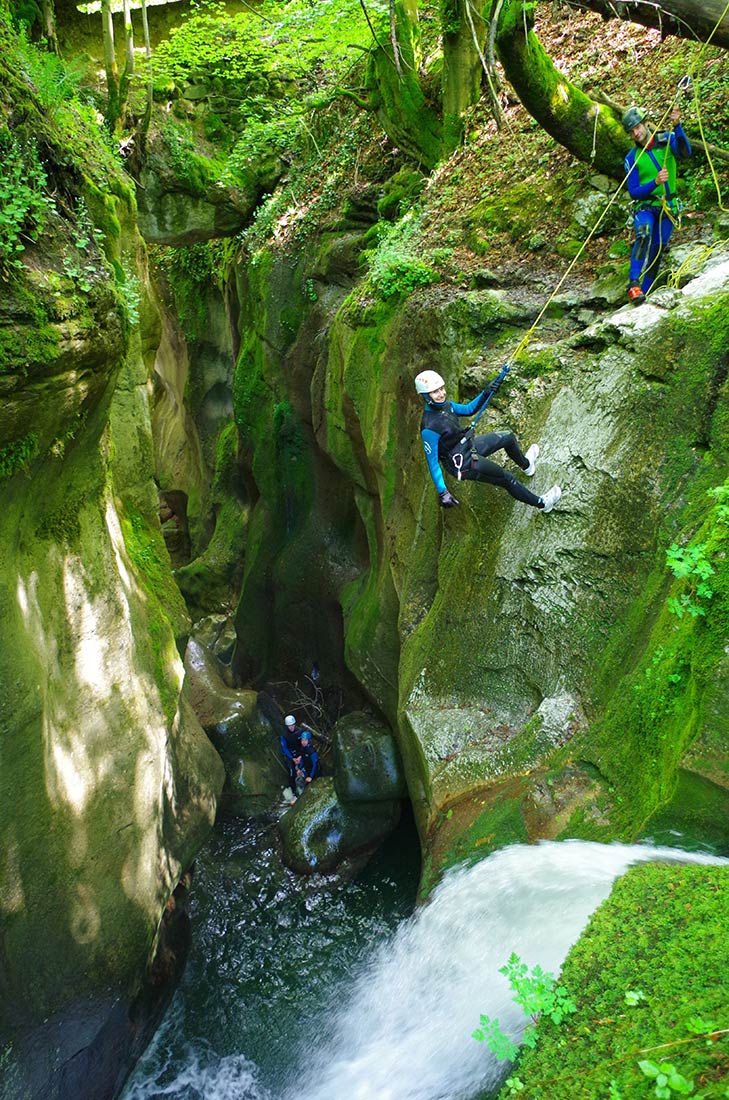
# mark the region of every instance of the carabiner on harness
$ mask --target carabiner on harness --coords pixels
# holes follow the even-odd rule
[[[458,480],[462,480],[463,454],[457,453],[452,456],[452,461],[455,468]]]

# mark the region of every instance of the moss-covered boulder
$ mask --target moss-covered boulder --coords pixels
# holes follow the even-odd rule
[[[214,146],[191,126],[183,126],[161,113],[149,131],[143,169],[140,174],[139,211],[139,227],[145,239],[153,243],[178,246],[235,234],[249,221],[261,196],[274,187],[283,170],[282,162],[276,154],[264,156],[253,163],[223,174],[224,164]]]
[[[726,867],[654,865],[635,866],[617,881],[608,900],[602,904],[565,961],[560,979],[577,1005],[577,1012],[558,1025],[545,1018],[539,1025],[536,1048],[524,1050],[512,1074],[521,1081],[519,1095],[526,1100],[572,1100],[576,1095],[629,1097],[653,1094],[650,1065],[669,1064],[702,1095],[720,1097],[726,1088],[727,1062],[724,1034],[729,946],[723,931],[729,916],[729,872]],[[676,1087],[677,1094],[693,1094],[693,1089]],[[502,1100],[514,1094],[504,1087]]]
[[[399,821],[400,805],[399,801],[369,803],[361,802],[344,804],[339,800],[331,777],[324,777],[313,782],[296,802],[282,817],[279,824],[283,845],[283,857],[287,865],[297,873],[329,872],[354,859],[360,860],[376,849],[389,833],[393,831]]]
[[[345,803],[390,801],[405,797],[406,787],[399,751],[391,730],[382,721],[365,712],[352,712],[337,721],[332,734],[333,746],[334,783],[338,798]]]
[[[226,686],[216,666],[214,657],[194,638],[190,638],[185,655],[185,696],[224,763],[226,778],[221,805],[222,812],[229,815],[246,814],[268,811],[280,801],[281,788],[286,783],[286,774],[278,750],[278,733],[267,716],[272,707],[259,707],[259,694],[254,691],[235,690]]]

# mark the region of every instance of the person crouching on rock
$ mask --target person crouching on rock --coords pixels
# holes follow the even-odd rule
[[[415,391],[423,396],[425,406],[421,423],[421,434],[428,467],[442,507],[449,508],[460,503],[446,487],[441,462],[449,474],[461,480],[473,480],[488,483],[504,489],[515,499],[545,512],[550,512],[561,497],[561,488],[556,484],[541,496],[534,494],[513,475],[487,457],[504,449],[509,458],[529,477],[534,474],[540,446],[532,444],[524,455],[514,433],[496,432],[475,436],[473,430],[461,427],[458,418],[475,415],[499,388],[502,379],[495,378],[483,392],[467,405],[446,400],[446,387],[443,378],[434,370],[424,370],[415,377]]]
[[[301,756],[301,738],[305,732],[302,727],[297,724],[294,716],[290,714],[284,718],[284,731],[279,738],[281,751],[288,774],[291,793],[295,796],[297,783],[297,762]]]
[[[300,755],[297,767],[301,774],[304,785],[308,785],[321,774],[321,769],[318,754],[311,744],[311,739],[308,731],[304,729],[300,742]]]

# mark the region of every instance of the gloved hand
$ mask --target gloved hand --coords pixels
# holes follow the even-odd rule
[[[495,395],[498,391],[503,381],[503,380],[500,376],[496,376],[488,385],[486,388],[486,392],[489,397]]]
[[[439,496],[441,507],[448,508],[459,505],[459,501],[447,490],[439,494]]]

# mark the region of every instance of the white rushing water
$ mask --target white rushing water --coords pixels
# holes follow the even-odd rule
[[[306,1004],[301,1006],[300,1048],[291,1058],[297,1068],[296,1083],[272,1096],[257,1083],[256,1070],[244,1057],[202,1058],[198,1050],[168,1086],[151,1089],[140,1083],[127,1093],[124,1100],[152,1100],[156,1097],[200,1097],[206,1100],[468,1100],[500,1079],[506,1063],[495,1061],[485,1046],[470,1037],[482,1013],[498,1018],[503,1029],[516,1038],[525,1020],[522,1011],[513,1003],[506,979],[498,972],[514,950],[528,964],[556,973],[596,907],[609,894],[613,881],[632,864],[655,859],[699,863],[727,863],[710,855],[684,853],[676,849],[567,841],[505,848],[474,866],[451,870],[433,893],[429,901],[374,950],[351,987],[334,1000],[327,1028],[307,1020]]]

